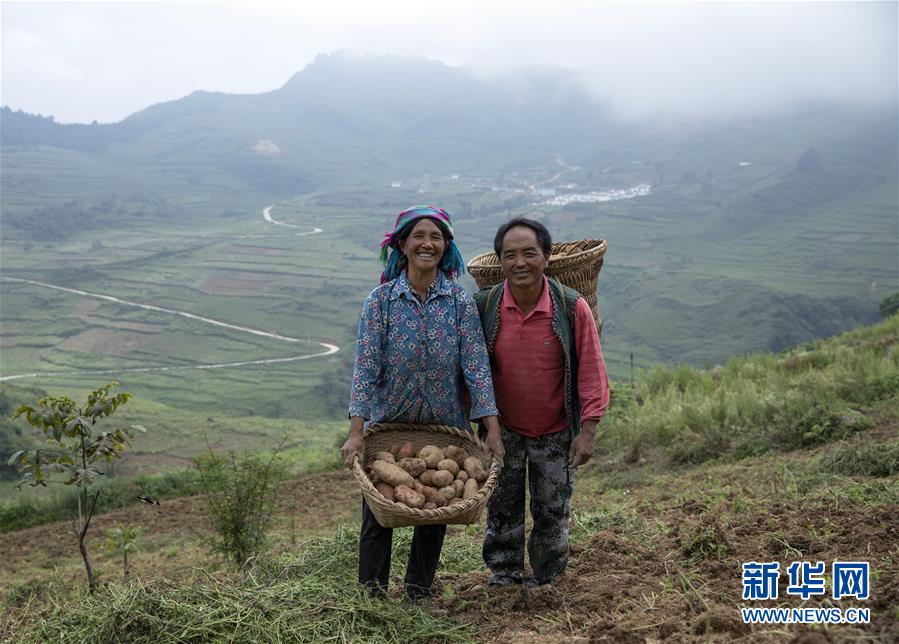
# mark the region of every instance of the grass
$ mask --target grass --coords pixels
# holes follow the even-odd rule
[[[735,458],[757,455],[773,449],[788,450],[812,446],[847,437],[868,427],[871,422],[858,410],[879,405],[890,405],[899,390],[899,315],[878,324],[780,354],[755,355],[731,359],[724,367],[701,371],[689,366],[655,367],[644,374],[634,387],[620,386],[613,391],[613,405],[605,423],[605,439],[612,448],[623,449],[636,461],[646,452],[663,451],[670,463],[697,463],[724,456]]]
[[[258,561],[241,582],[228,582],[207,573],[190,586],[161,582],[123,586],[110,584],[105,591],[75,604],[67,604],[52,611],[37,628],[21,632],[24,642],[90,642],[123,641],[142,643],[232,641],[302,642],[344,641],[417,642],[477,642],[472,627],[450,620],[432,617],[428,612],[393,601],[374,599],[354,582],[359,540],[355,530],[340,529],[331,537],[314,539],[293,555]],[[410,538],[400,539],[400,549],[409,547]]]
[[[889,477],[899,475],[899,443],[891,444],[863,444],[853,443],[843,445],[821,458],[819,467],[824,472],[850,476],[881,477]]]

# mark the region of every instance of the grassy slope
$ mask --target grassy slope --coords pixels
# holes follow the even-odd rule
[[[618,641],[780,641],[801,635],[805,641],[894,641],[899,634],[899,536],[896,523],[899,502],[899,315],[883,323],[775,356],[763,355],[733,360],[722,369],[704,374],[682,366],[647,373],[633,392],[618,389],[594,460],[579,473],[573,500],[571,565],[552,590],[487,594],[479,551],[481,526],[451,527],[437,584],[437,604],[449,612],[440,618],[404,606],[397,597],[410,530],[398,530],[393,574],[394,595],[384,603],[372,603],[353,586],[359,492],[345,470],[319,474],[285,484],[279,499],[279,520],[272,550],[246,577],[232,574],[208,555],[193,531],[209,527],[198,498],[176,499],[157,508],[142,506],[98,516],[94,539],[113,526],[143,526],[130,584],[117,583],[115,556],[102,553],[96,557],[111,586],[96,598],[82,598],[76,589],[84,573],[61,524],[0,536],[0,555],[12,564],[3,573],[6,639],[76,641],[197,641],[225,638],[320,641],[324,636],[369,641],[581,641],[577,637]],[[837,560],[869,560],[872,568],[872,597],[866,602],[840,602],[871,608],[872,625],[746,627],[739,620],[741,562],[750,561]],[[776,443],[764,411],[774,404],[780,417],[803,421],[803,406],[789,397],[726,406],[746,413],[729,425],[717,417],[729,440],[714,440],[715,432],[697,435],[698,419],[715,409],[719,384],[738,395],[762,380],[783,388],[829,394],[821,418],[840,418],[823,433],[787,421],[784,432],[805,448],[789,450],[790,442]],[[827,599],[800,600],[783,596],[777,606],[831,606]],[[660,414],[677,406],[672,398],[680,399],[678,415],[666,423]]]

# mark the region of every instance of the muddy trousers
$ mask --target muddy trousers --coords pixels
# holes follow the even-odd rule
[[[392,528],[385,528],[379,524],[365,501],[363,501],[363,513],[359,549],[359,582],[365,585],[376,595],[387,594],[392,548]],[[410,554],[405,578],[406,594],[412,599],[420,599],[430,596],[432,584],[435,576],[446,531],[446,525],[428,525],[414,527]]]
[[[492,581],[499,583],[520,582],[524,568],[525,536],[525,486],[527,481],[530,493],[530,510],[533,521],[533,528],[527,543],[528,554],[535,581],[540,584],[550,582],[566,568],[569,552],[569,519],[572,478],[569,472],[568,460],[571,437],[568,430],[535,438],[525,437],[502,426],[502,438],[505,451],[504,465],[499,477],[497,486],[488,503],[488,514],[483,553],[485,563],[493,574]]]

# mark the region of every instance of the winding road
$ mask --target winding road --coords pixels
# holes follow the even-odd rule
[[[285,357],[225,363],[111,369],[38,372],[20,374],[0,375],[0,381],[57,376],[111,374],[124,373],[185,370],[190,369],[212,369],[293,362],[332,355],[340,350],[339,346],[324,342],[314,342],[324,348],[322,352]],[[301,338],[296,338],[194,314],[189,312],[131,301],[104,294],[90,292],[23,278],[2,277],[2,281],[27,284],[118,304],[183,317],[216,326],[290,343],[306,342]],[[272,205],[263,209],[263,218],[271,224],[293,228],[299,228],[300,226],[277,221],[271,217]],[[319,227],[298,235],[317,234],[323,232]]]

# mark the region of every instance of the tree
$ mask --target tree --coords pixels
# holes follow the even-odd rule
[[[76,514],[72,518],[72,528],[77,540],[88,578],[89,592],[94,593],[97,583],[85,541],[100,491],[90,495],[89,488],[104,473],[98,469],[101,463],[109,463],[118,458],[132,442],[135,431],[145,431],[143,427],[135,425],[94,434],[97,422],[111,415],[132,397],[130,393],[111,394],[120,384],[114,381],[89,393],[86,403],[80,406],[67,396],[49,397],[38,400],[36,407],[19,405],[12,419],[24,415],[28,423],[42,430],[46,437],[47,446],[29,450],[19,450],[10,457],[9,464],[16,465],[22,477],[17,485],[45,486],[49,483],[60,483],[74,487],[77,504]]]

